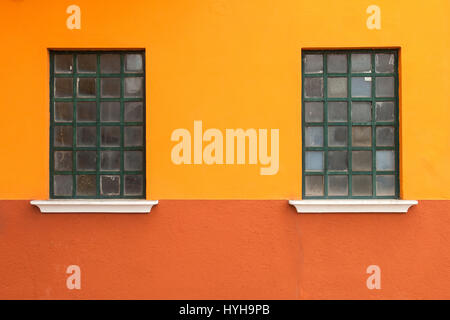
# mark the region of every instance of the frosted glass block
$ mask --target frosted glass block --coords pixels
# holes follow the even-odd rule
[[[323,102],[306,102],[305,105],[305,121],[308,122],[322,122],[323,120]]]
[[[142,126],[126,126],[124,130],[124,145],[127,146],[142,146],[143,144],[143,130]]]
[[[333,98],[343,98],[347,97],[347,78],[343,77],[330,77],[329,79],[328,77],[327,89],[328,97]]]
[[[96,121],[97,115],[96,101],[78,101],[76,106],[77,112],[77,121]]]
[[[142,54],[138,53],[140,54],[127,54],[125,57],[125,72],[142,72],[143,70],[143,61]]]
[[[377,73],[390,73],[394,72],[394,62],[395,64],[394,54],[376,54],[375,59],[375,69]]]
[[[130,121],[141,122],[143,121],[143,102],[126,102],[124,106],[124,118],[126,122]]]
[[[371,116],[372,110],[371,106],[372,106],[371,102],[352,102],[352,122],[370,122],[372,117]]]
[[[347,144],[347,127],[345,126],[332,126],[328,127],[328,145],[331,146],[346,146]]]
[[[379,196],[394,196],[395,194],[395,176],[393,175],[377,175],[376,178],[376,195]]]
[[[328,154],[328,170],[337,171],[344,171],[348,169],[348,156],[347,151],[329,151]]]
[[[352,151],[352,170],[355,171],[371,171],[372,169],[372,151]]]
[[[53,181],[54,195],[57,196],[72,196],[73,184],[73,179],[72,175],[56,175],[53,177]]]
[[[108,196],[115,195],[119,195],[120,193],[120,176],[118,175],[102,175],[100,178],[100,191],[102,195],[106,195]]]
[[[328,178],[328,195],[333,196],[347,196],[348,194],[348,176],[346,175],[329,175]]]
[[[54,118],[55,122],[71,122],[73,119],[73,103],[71,102],[55,102],[54,109]]]
[[[327,67],[328,73],[346,73],[347,71],[347,55],[345,54],[328,54],[327,57]]]
[[[323,170],[324,166],[324,156],[322,151],[308,151],[304,153],[306,158],[305,161],[305,166],[306,170],[311,171],[319,171]]]
[[[73,95],[73,79],[71,78],[55,78],[54,81],[54,93],[55,97],[72,97]]]
[[[320,54],[308,54],[304,56],[304,68],[305,68],[304,72],[307,73],[322,73],[323,71],[323,56]]]
[[[324,181],[323,176],[306,176],[304,177],[305,181],[305,195],[308,196],[323,196],[324,194]]]
[[[376,121],[394,121],[394,102],[386,101],[388,102],[377,102],[376,105]]]
[[[72,126],[55,126],[54,129],[54,146],[61,147],[72,147],[73,137],[73,131]]]
[[[351,81],[352,85],[351,90],[352,97],[371,97],[371,92],[372,78],[370,77],[352,77]]]
[[[125,170],[134,171],[139,171],[143,169],[143,152],[141,151],[125,151],[124,154],[124,166]]]
[[[118,126],[103,126],[101,129],[101,145],[104,146],[120,146],[120,127]]]
[[[100,69],[101,73],[120,73],[120,55],[118,54],[101,54],[100,59]]]
[[[114,97],[120,97],[120,92],[121,94],[120,87],[120,78],[105,78],[101,79],[101,96],[109,98]]]
[[[124,190],[125,195],[141,195],[143,192],[143,176],[141,175],[125,175],[125,179]]]
[[[54,63],[55,73],[71,73],[73,70],[73,56],[70,54],[56,54],[54,57]]]
[[[379,146],[394,146],[394,127],[390,126],[385,126],[381,127],[377,127],[376,130],[376,145]]]
[[[120,102],[101,102],[100,107],[100,118],[102,122],[119,122],[120,120]]]
[[[96,169],[97,152],[95,151],[77,151],[76,155],[77,169],[77,170],[82,171],[95,171]]]
[[[391,171],[395,170],[395,158],[394,151],[386,150],[377,150],[376,153],[376,167],[377,171],[383,171],[388,170],[386,171]]]
[[[317,126],[319,127],[306,127],[305,142],[306,146],[309,147],[319,147],[323,146],[323,127]]]
[[[100,158],[100,169],[106,171],[116,171],[120,170],[121,157],[120,152],[121,151],[101,151]]]
[[[304,87],[305,97],[310,98],[319,97],[323,97],[323,80],[324,79],[315,77],[313,78],[305,78],[304,81]]]
[[[71,171],[72,169],[72,151],[55,151],[54,154],[54,169],[57,171]]]
[[[351,71],[355,73],[370,73],[371,71],[371,55],[369,54],[351,54]]]
[[[77,184],[76,192],[78,196],[95,196],[96,194],[96,177],[95,173],[90,175],[77,175],[76,185]]]
[[[394,77],[377,77],[376,80],[376,97],[394,97]]]
[[[124,82],[125,90],[125,97],[143,97],[143,78],[141,77],[127,77]]]
[[[353,126],[352,129],[352,145],[355,146],[371,146],[372,144],[372,128],[369,126]]]
[[[328,102],[328,121],[331,122],[346,122],[347,120],[347,102]]]
[[[86,126],[82,127],[77,127],[77,140],[76,142],[77,146],[84,146],[88,147],[96,146],[96,138],[97,140],[96,127],[94,126]]]
[[[78,87],[78,96],[81,97],[91,97],[91,98],[96,96],[96,79],[94,78],[79,78],[77,79]]]
[[[77,57],[77,64],[78,72],[81,73],[95,73],[97,69],[97,58],[96,54],[79,54]]]
[[[352,178],[352,192],[353,196],[372,196],[372,176],[370,175],[353,175]]]

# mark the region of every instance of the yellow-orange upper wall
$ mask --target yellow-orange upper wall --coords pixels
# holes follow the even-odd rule
[[[142,48],[146,49],[147,145],[147,199],[239,199],[276,199],[301,198],[301,48],[357,48],[400,47],[400,76],[401,89],[400,112],[401,197],[405,199],[450,199],[450,129],[449,78],[450,0],[413,1],[409,0],[348,0],[344,1],[324,0],[216,0],[90,1],[84,0],[62,1],[2,0],[0,7],[0,24],[2,47],[0,54],[0,199],[49,198],[49,65],[48,48]],[[217,128],[224,132],[226,128],[280,129],[280,167],[277,175],[269,176],[259,175],[259,165],[174,165],[169,157],[175,143],[170,141],[172,130],[186,128],[193,132],[193,120],[203,120],[203,128]],[[66,26],[66,7],[76,3],[81,9],[81,30],[69,30]],[[381,30],[368,30],[366,8],[373,3],[381,8]]]

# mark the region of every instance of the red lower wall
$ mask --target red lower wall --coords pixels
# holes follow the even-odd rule
[[[450,201],[421,201],[406,214],[298,214],[286,201],[192,200],[163,200],[147,214],[42,214],[27,201],[0,201],[0,299],[114,299],[307,299],[393,299],[450,298]],[[66,267],[75,264],[81,267],[81,290],[68,290],[66,286]],[[381,267],[381,290],[369,290],[366,286],[366,267],[373,264]]]

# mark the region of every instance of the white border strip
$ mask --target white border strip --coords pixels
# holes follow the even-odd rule
[[[89,213],[149,213],[154,205],[158,204],[158,200],[89,200],[58,200],[34,200],[29,203],[38,207],[42,213],[68,213],[75,212],[82,213],[80,212]]]
[[[388,199],[386,200],[382,199],[370,200],[346,200],[330,199],[328,200],[289,200],[289,204],[295,206],[298,213],[355,213],[374,212],[397,213],[406,213],[410,207],[419,203],[415,200],[392,200]]]

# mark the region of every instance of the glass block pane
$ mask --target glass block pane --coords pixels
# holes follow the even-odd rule
[[[57,196],[72,196],[73,184],[72,175],[56,175],[53,177],[53,181],[54,195]]]
[[[375,69],[377,73],[390,73],[394,72],[394,65],[395,61],[394,58],[394,54],[376,54],[375,59]]]
[[[371,97],[371,90],[372,78],[370,77],[352,77],[352,86],[351,90],[352,97]]]
[[[331,146],[346,146],[347,144],[347,127],[345,126],[330,126],[328,129],[328,145]]]
[[[143,72],[143,63],[142,54],[138,53],[140,54],[127,54],[125,57],[125,72]]]
[[[103,126],[101,129],[101,145],[104,146],[120,146],[120,127],[116,126]]]
[[[120,176],[118,175],[102,175],[100,178],[100,190],[102,195],[119,195],[120,193]]]
[[[370,122],[372,117],[371,116],[372,111],[371,106],[371,102],[352,102],[352,122]]]
[[[120,170],[120,164],[121,158],[120,151],[101,151],[101,161],[100,166],[101,170],[108,171],[116,171]]]
[[[346,122],[347,120],[347,102],[328,102],[328,121],[331,122]]]
[[[141,102],[126,102],[124,106],[124,117],[125,121],[136,122],[142,122],[143,120],[143,103]]]
[[[120,120],[120,102],[101,102],[100,107],[100,117],[101,121],[106,122],[119,122]]]
[[[328,170],[337,171],[344,171],[348,169],[348,160],[347,151],[329,151],[328,154]]]
[[[352,54],[351,57],[351,62],[352,66],[351,67],[351,71],[355,73],[367,73],[371,72],[371,55],[369,54]]]
[[[142,126],[126,126],[124,130],[124,145],[127,146],[142,146],[143,144],[143,131]]]
[[[73,56],[70,54],[56,54],[54,57],[54,63],[55,73],[71,73],[73,69]]]
[[[353,175],[352,178],[352,192],[353,196],[372,196],[372,176],[370,175]]]
[[[346,54],[328,54],[327,57],[327,65],[328,73],[346,73],[347,71],[347,58]]]
[[[72,147],[73,139],[73,135],[72,126],[55,126],[54,129],[54,146],[61,147]]]
[[[76,179],[78,180],[76,182],[77,184],[76,192],[78,196],[95,196],[96,194],[96,177],[95,173],[90,175],[77,175]]]
[[[96,102],[92,101],[79,101],[76,106],[77,112],[77,121],[96,121],[97,115],[97,113]]]
[[[125,179],[124,190],[125,195],[142,195],[143,193],[143,176],[141,175],[125,175]]]
[[[322,122],[323,120],[323,103],[321,102],[306,102],[305,105],[305,121],[308,122]]]
[[[118,54],[101,54],[100,59],[100,69],[101,73],[120,73],[120,55]]]
[[[376,130],[376,145],[379,146],[394,146],[394,127],[390,126],[387,126],[383,127],[377,127]]]
[[[376,121],[394,121],[394,102],[388,102],[390,101],[386,102],[377,102],[376,105]]]
[[[347,78],[341,77],[334,77],[336,78],[330,77],[332,78],[328,78],[327,89],[328,87],[327,91],[328,97],[333,98],[342,98],[347,97]]]
[[[96,79],[94,78],[79,78],[77,79],[78,85],[78,96],[81,97],[95,97],[96,95]]]
[[[352,151],[352,170],[355,171],[372,171],[372,151]]]
[[[315,78],[305,78],[304,81],[304,91],[305,97],[309,98],[318,97],[323,97],[323,79],[314,77]]]
[[[319,127],[306,127],[305,142],[306,146],[309,147],[319,147],[323,146],[323,127],[317,126]]]
[[[391,171],[395,170],[395,158],[394,151],[386,150],[377,150],[376,153],[376,167],[377,171]]]
[[[141,77],[126,77],[124,83],[125,81],[125,97],[143,97],[143,78]]]
[[[77,127],[77,140],[76,145],[79,146],[84,146],[88,147],[96,146],[96,138],[97,140],[96,127],[94,126],[86,126],[82,127]]]
[[[304,56],[304,63],[305,73],[322,73],[323,71],[323,56],[320,54],[308,54]]]
[[[97,70],[97,58],[96,54],[79,54],[77,57],[77,64],[78,72],[81,73],[95,73]]]
[[[124,154],[124,166],[125,170],[132,171],[139,171],[143,169],[143,152],[141,151],[125,151]]]
[[[324,156],[322,151],[308,151],[306,152],[305,153],[305,169],[309,171],[319,171],[323,170],[324,166]]]
[[[376,178],[376,195],[379,196],[394,196],[395,194],[395,176],[393,175],[377,175]]]
[[[78,151],[76,155],[77,166],[77,170],[82,171],[95,171],[96,169],[97,152],[95,151]]]
[[[55,151],[54,154],[54,169],[57,171],[71,171],[72,169],[72,151]]]
[[[101,96],[104,97],[120,97],[120,78],[105,78],[101,79]]]
[[[304,177],[305,181],[305,195],[308,196],[323,196],[324,194],[324,181],[323,176],[306,176]]]
[[[394,77],[377,77],[376,80],[376,97],[394,97]]]
[[[372,128],[369,126],[353,126],[352,129],[352,145],[355,146],[371,146],[372,144]]]
[[[73,119],[73,106],[72,102],[55,102],[54,109],[54,120],[57,122],[71,122]]]
[[[328,178],[328,195],[333,196],[347,196],[348,194],[348,176],[346,175],[329,175]]]
[[[73,95],[73,82],[72,78],[55,78],[54,81],[54,93],[55,97],[72,97]]]

